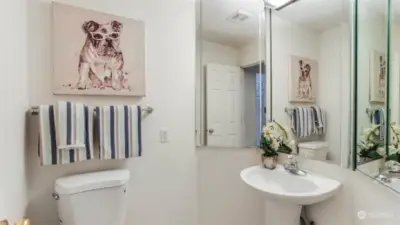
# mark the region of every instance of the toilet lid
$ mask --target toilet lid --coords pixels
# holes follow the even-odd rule
[[[104,188],[108,188],[117,186],[121,186],[127,183],[129,180],[130,175],[128,170],[113,170],[109,171],[104,171],[82,174],[74,175],[60,178],[55,181],[55,189],[56,193],[61,194],[74,194],[82,192],[87,191]]]
[[[321,149],[328,148],[329,146],[327,142],[321,142],[316,141],[312,142],[306,142],[300,143],[298,144],[299,148],[303,148],[316,150]]]

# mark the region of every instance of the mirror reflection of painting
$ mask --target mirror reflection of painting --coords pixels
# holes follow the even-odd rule
[[[312,100],[312,79],[310,75],[310,73],[312,69],[310,64],[305,64],[304,65],[303,60],[299,60],[299,63],[301,74],[298,81],[298,93],[297,97],[301,99],[307,99]]]
[[[63,4],[61,3],[53,3],[53,22],[54,78],[54,94],[61,94],[88,95],[111,95],[134,96],[145,96],[145,37],[144,33],[145,29],[143,22],[132,19],[94,11]]]
[[[387,59],[385,53],[382,53],[377,51],[373,51],[371,58],[371,67],[370,71],[371,76],[370,81],[370,101],[372,102],[376,102],[381,103],[385,102],[386,88],[386,83],[387,63]]]
[[[316,61],[305,58],[295,56],[291,56],[291,75],[290,80],[291,78],[290,85],[291,83],[290,92],[290,102],[315,102],[316,98],[315,99],[317,89],[316,84],[317,75],[318,69],[318,64]]]
[[[386,60],[382,57],[384,56],[380,56],[379,59],[380,63],[379,78],[379,96],[380,98],[384,98],[385,96],[385,89],[386,81],[385,83],[386,73]]]

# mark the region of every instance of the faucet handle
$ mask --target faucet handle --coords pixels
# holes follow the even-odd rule
[[[296,156],[291,154],[291,155],[288,156],[289,162],[291,164],[297,164]]]

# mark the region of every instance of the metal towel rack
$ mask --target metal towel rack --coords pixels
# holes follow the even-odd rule
[[[366,108],[366,114],[369,116],[371,116],[372,112],[376,109],[370,108]]]
[[[289,115],[291,116],[293,113],[294,109],[292,108],[285,107],[285,112]]]
[[[39,106],[35,106],[31,107],[30,111],[32,115],[39,115]],[[154,110],[155,109],[149,106],[148,107],[144,107],[142,108],[142,112],[144,112],[146,114],[151,114]]]

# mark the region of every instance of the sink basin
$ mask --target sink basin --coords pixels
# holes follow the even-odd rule
[[[255,166],[242,170],[240,176],[245,183],[257,190],[262,192],[266,199],[266,225],[299,225],[301,210],[303,205],[309,205],[321,202],[333,196],[338,191],[341,186],[340,182],[313,173],[307,172],[307,176],[298,176],[286,172],[282,165],[278,165],[275,170],[270,170],[266,169],[261,166]]]

